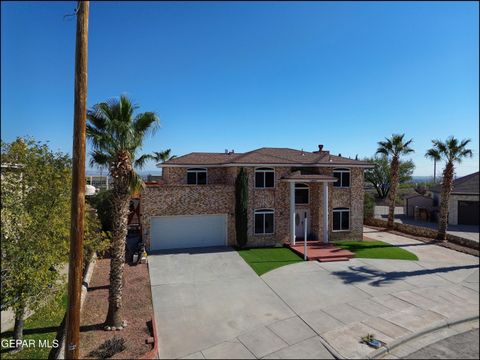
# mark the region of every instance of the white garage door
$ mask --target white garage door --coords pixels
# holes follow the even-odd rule
[[[226,215],[193,215],[191,216],[172,216],[152,217],[150,230],[151,232],[151,250],[159,250],[200,247],[221,246],[226,245]]]

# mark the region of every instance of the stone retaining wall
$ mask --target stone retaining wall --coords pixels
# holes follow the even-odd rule
[[[396,230],[407,234],[430,238],[435,239],[437,235],[437,231],[432,229],[413,225],[394,222],[394,230]],[[473,240],[467,239],[447,233],[446,237],[449,242],[477,250],[479,249],[479,243]],[[387,227],[387,221],[381,219],[371,218],[364,220],[364,224],[379,227]]]

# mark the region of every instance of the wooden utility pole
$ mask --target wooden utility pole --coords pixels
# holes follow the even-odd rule
[[[87,73],[88,22],[89,12],[89,1],[78,1],[77,12],[76,46],[75,59],[74,112],[73,155],[72,189],[71,198],[70,254],[69,261],[68,292],[67,325],[65,355],[66,359],[79,359],[80,306],[83,270],[83,250],[84,230],[85,196],[86,126]]]

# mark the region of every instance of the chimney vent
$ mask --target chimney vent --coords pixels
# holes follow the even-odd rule
[[[323,148],[323,144],[319,144],[318,147],[318,151],[321,152]]]
[[[225,153],[227,156],[229,152],[228,149],[225,149]]]

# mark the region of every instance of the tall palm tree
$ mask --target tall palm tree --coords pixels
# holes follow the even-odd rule
[[[445,142],[438,140],[432,140],[433,147],[427,150],[425,156],[436,161],[445,160],[446,164],[443,173],[442,187],[440,207],[440,214],[438,231],[437,236],[437,240],[445,240],[448,223],[448,205],[453,183],[454,169],[454,163],[460,163],[465,157],[472,157],[473,154],[471,149],[467,149],[466,146],[470,143],[471,139],[465,139],[459,142],[460,141],[451,135]]]
[[[390,229],[393,228],[394,222],[394,216],[395,202],[399,178],[400,157],[415,151],[409,146],[413,143],[413,138],[405,142],[404,139],[405,134],[393,134],[391,138],[387,138],[383,141],[378,142],[377,154],[381,154],[391,158],[391,162],[390,166],[391,170],[390,176],[391,178],[390,182],[389,203],[389,207],[387,227]]]
[[[160,162],[163,163],[176,157],[176,155],[170,155],[171,153],[171,149],[166,149],[166,150],[158,152],[156,152],[154,151],[152,156],[151,159],[152,159],[158,163]]]
[[[137,152],[141,149],[143,141],[146,135],[155,131],[159,123],[158,116],[152,112],[134,114],[138,107],[132,103],[128,97],[122,95],[119,99],[115,99],[97,104],[87,111],[87,136],[91,143],[93,148],[91,155],[91,165],[97,165],[101,167],[108,167],[112,180],[112,237],[110,273],[109,306],[105,325],[119,327],[123,324],[122,306],[123,271],[125,260],[125,244],[127,233],[127,226],[130,196],[131,192],[139,189],[144,184],[135,171],[135,167],[141,168],[148,159],[148,155],[138,156]]]

